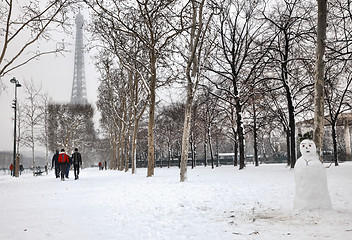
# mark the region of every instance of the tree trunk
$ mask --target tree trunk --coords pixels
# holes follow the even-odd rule
[[[209,124],[209,126],[207,130],[208,136],[209,148],[210,152],[211,162],[212,169],[214,169],[214,157],[212,144],[211,133],[211,124]]]
[[[289,116],[290,134],[290,142],[291,164],[291,168],[295,168],[294,167],[296,160],[296,143],[295,126],[295,117],[294,108],[292,104],[290,107],[289,105]]]
[[[288,65],[289,51],[290,39],[288,35],[287,31],[284,31],[285,42],[285,46],[284,53],[281,66],[281,76],[286,95],[288,110],[289,118],[289,122],[290,144],[290,160],[291,168],[295,168],[294,167],[296,160],[296,150],[295,129],[295,110],[294,108],[292,99],[293,99],[290,87],[289,88],[288,81],[289,81],[287,63]]]
[[[46,175],[48,175],[49,166],[48,155],[49,155],[48,150],[47,143],[46,145]]]
[[[204,149],[204,165],[206,168],[207,164],[207,139],[206,132],[205,130],[204,141],[203,147]]]
[[[218,137],[216,137],[216,167],[219,167],[219,146]]]
[[[255,166],[259,166],[258,155],[258,150],[257,135],[257,131],[255,128],[254,133],[254,158]]]
[[[124,122],[122,123],[123,127],[121,131],[122,131],[121,143],[120,148],[120,155],[121,157],[119,163],[120,163],[119,166],[118,170],[121,171],[123,171],[125,161],[126,161],[127,154],[126,151],[126,123]]]
[[[327,25],[327,0],[317,0],[318,6],[318,11],[317,34],[316,58],[315,79],[315,88],[314,105],[315,109],[314,114],[314,129],[313,140],[316,144],[317,152],[322,162],[323,134],[324,136],[324,71],[325,65],[324,61],[325,49],[326,29]]]
[[[168,168],[170,168],[171,151],[170,142],[169,138],[167,143],[168,155]]]
[[[33,176],[35,176],[36,167],[36,163],[34,153],[34,146],[32,146],[32,153],[33,167]]]
[[[196,167],[196,145],[194,141],[193,143],[193,150],[192,154],[194,161],[194,167]]]
[[[155,116],[155,112],[156,98],[155,94],[156,84],[156,54],[154,50],[150,50],[151,62],[151,70],[150,89],[150,93],[149,112],[148,133],[148,166],[147,177],[150,177],[154,175],[154,166],[155,162],[154,155],[155,150],[154,141],[154,134]]]
[[[236,139],[235,138],[234,145],[234,155],[233,160],[235,168],[238,164],[238,144]]]
[[[239,145],[240,161],[239,170],[242,170],[245,166],[245,162],[244,145],[244,141],[243,126],[242,117],[241,115],[242,111],[242,107],[239,99],[237,99],[236,102],[236,107],[237,125],[237,131],[238,135]]]
[[[191,162],[192,170],[195,166],[194,151],[193,137],[193,133],[192,131],[190,138],[191,155]]]
[[[132,161],[131,152],[131,138],[130,131],[128,131],[128,134],[126,138],[126,142],[125,147],[126,145],[125,162],[125,172],[128,172],[129,168],[129,163],[131,158]]]
[[[286,137],[287,154],[287,164],[288,166],[292,166],[291,163],[291,151],[290,136],[291,136],[290,133],[289,129],[285,129]]]
[[[116,169],[119,170],[120,170],[120,166],[122,159],[122,145],[121,147],[122,143],[122,123],[123,125],[122,121],[119,121],[119,128],[118,135],[117,152],[117,164]]]
[[[334,121],[331,125],[332,129],[332,133],[333,147],[333,151],[334,149],[333,153],[335,166],[338,166],[338,161],[337,144],[336,127],[336,122]]]
[[[136,153],[137,143],[137,139],[138,125],[137,127],[135,122],[133,137],[132,144],[132,174],[135,174],[136,172]]]
[[[118,158],[118,136],[117,129],[115,129],[114,132],[113,149],[113,156],[112,161],[113,159],[112,168],[113,170],[117,170]]]
[[[254,151],[254,158],[255,166],[259,166],[258,157],[258,152],[257,135],[257,124],[256,117],[257,119],[256,113],[255,104],[253,104],[253,121],[254,119],[253,126],[253,131],[254,145],[253,143]]]
[[[187,170],[188,154],[189,140],[191,121],[191,116],[193,97],[193,87],[192,85],[188,87],[187,95],[187,99],[185,109],[184,127],[183,132],[182,140],[181,155],[181,163],[180,168],[181,166],[180,173],[180,182],[183,182],[187,180]]]

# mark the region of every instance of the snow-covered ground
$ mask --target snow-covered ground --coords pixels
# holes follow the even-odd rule
[[[113,171],[100,171],[96,168],[83,169],[77,182],[71,178],[74,172],[70,172],[71,179],[64,181],[55,178],[53,171],[48,175],[33,177],[30,173],[24,174],[19,178],[13,178],[8,175],[0,175],[0,239],[58,239],[62,240],[71,239],[77,240],[102,239],[213,239],[268,239],[272,240],[293,239],[305,240],[315,239],[352,240],[352,163],[341,163],[339,167],[326,168],[329,190],[334,210],[297,212],[293,210],[294,186],[293,172],[284,165],[263,165],[256,167],[249,165],[242,171],[230,166],[225,166],[213,169],[198,166],[194,169],[188,169],[188,182],[179,183],[179,168],[156,168],[154,177],[146,178],[146,169],[139,169],[137,174]]]

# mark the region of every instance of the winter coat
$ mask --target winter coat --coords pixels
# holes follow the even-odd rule
[[[60,153],[58,158],[58,162],[61,163],[67,163],[68,165],[69,161],[69,156],[65,153]]]
[[[72,154],[72,161],[74,165],[82,165],[82,158],[80,153],[76,151]]]
[[[59,152],[57,151],[54,155],[52,159],[52,166],[58,166],[58,162],[59,164],[58,160],[59,156]]]

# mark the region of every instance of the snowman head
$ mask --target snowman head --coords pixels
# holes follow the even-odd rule
[[[312,140],[306,139],[300,143],[300,151],[302,155],[303,156],[305,157],[316,156],[316,147],[315,143]]]

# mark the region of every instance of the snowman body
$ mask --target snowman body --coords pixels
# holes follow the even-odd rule
[[[327,179],[324,165],[319,161],[319,158],[316,152],[316,148],[315,143],[311,140],[306,139],[301,142],[300,146],[300,150],[302,155],[296,162],[294,170],[295,188],[294,209],[299,210],[324,209],[330,209],[332,208],[330,196],[328,190],[327,183]]]

